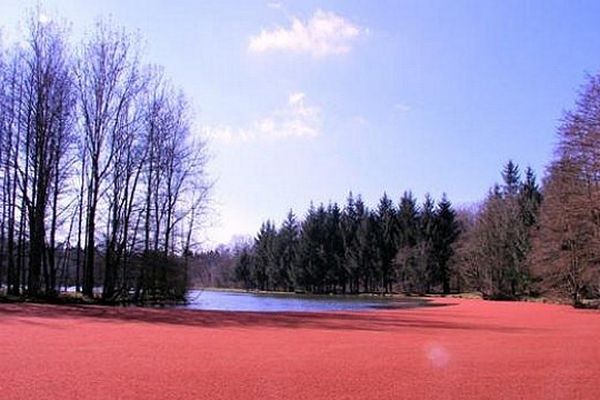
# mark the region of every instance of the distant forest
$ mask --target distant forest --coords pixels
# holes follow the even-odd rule
[[[489,299],[516,299],[542,296],[567,299],[577,306],[600,297],[600,76],[589,77],[573,110],[566,113],[558,130],[558,142],[554,157],[547,169],[543,182],[539,183],[533,170],[527,167],[523,172],[513,161],[507,162],[501,172],[502,182],[493,186],[483,201],[468,209],[456,209],[445,195],[437,202],[428,195],[420,205],[410,192],[405,192],[397,202],[384,193],[376,207],[369,209],[359,196],[349,195],[346,204],[311,205],[302,220],[291,211],[279,227],[272,221],[264,222],[253,241],[196,255],[194,282],[201,285],[318,293],[384,293],[401,292],[413,294],[467,292],[477,292]]]
[[[192,117],[185,95],[172,84],[161,67],[144,63],[139,47],[139,39],[106,21],[99,21],[80,43],[70,44],[68,25],[50,21],[42,21],[32,16],[22,39],[0,49],[0,290],[10,296],[53,297],[68,289],[109,302],[184,298],[187,286],[187,261],[193,250],[195,231],[206,206],[209,187],[205,174],[206,152],[203,143],[191,135]]]

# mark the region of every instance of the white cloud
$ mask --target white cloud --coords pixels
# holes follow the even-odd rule
[[[367,33],[367,30],[349,21],[336,13],[324,11],[318,9],[308,21],[303,21],[296,17],[292,17],[291,26],[287,28],[279,26],[269,30],[262,30],[258,35],[250,37],[248,52],[261,53],[269,51],[290,51],[302,53],[308,53],[316,57],[344,54],[349,52],[352,48],[352,43],[360,36]]]
[[[204,126],[202,129],[203,135],[209,139],[215,140],[226,144],[230,144],[263,139],[279,139],[295,137],[300,138],[312,138],[318,136],[321,131],[321,111],[319,107],[307,103],[305,94],[301,92],[291,93],[288,97],[288,102],[286,107],[272,112],[268,115],[253,122],[247,127],[234,127],[227,125]]]
[[[397,103],[395,104],[394,104],[393,108],[401,113],[405,113],[411,110],[411,107],[408,105],[404,103]]]
[[[267,2],[267,7],[271,8],[272,9],[280,9],[282,8],[282,4],[278,2],[269,2],[268,4]]]

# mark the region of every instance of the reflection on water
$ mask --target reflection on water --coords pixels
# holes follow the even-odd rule
[[[381,308],[410,308],[424,305],[423,301],[410,299],[396,300],[380,298],[366,298],[335,296],[318,296],[261,294],[241,292],[208,290],[191,290],[188,294],[188,304],[182,307],[187,309],[206,310],[239,311],[274,312],[292,311],[301,312],[340,311],[357,311]]]

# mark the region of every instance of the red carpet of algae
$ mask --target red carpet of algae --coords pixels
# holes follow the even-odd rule
[[[247,313],[190,311],[183,310],[13,304],[0,304],[0,399],[373,399],[600,399],[600,312],[576,310],[566,306],[531,303],[493,302],[449,298],[434,300],[434,307],[363,312],[323,313]]]

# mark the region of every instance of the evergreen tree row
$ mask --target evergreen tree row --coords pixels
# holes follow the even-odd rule
[[[271,220],[263,223],[253,244],[240,251],[235,269],[235,277],[246,289],[293,291],[316,293],[346,293],[375,292],[388,293],[399,290],[422,293],[432,291],[447,293],[458,287],[458,279],[452,267],[453,248],[459,234],[459,227],[452,204],[445,196],[437,203],[428,195],[420,207],[411,192],[405,192],[397,205],[384,193],[375,209],[369,209],[360,197],[349,196],[343,209],[336,202],[316,207],[311,205],[304,219],[299,221],[291,210],[279,228]]]

